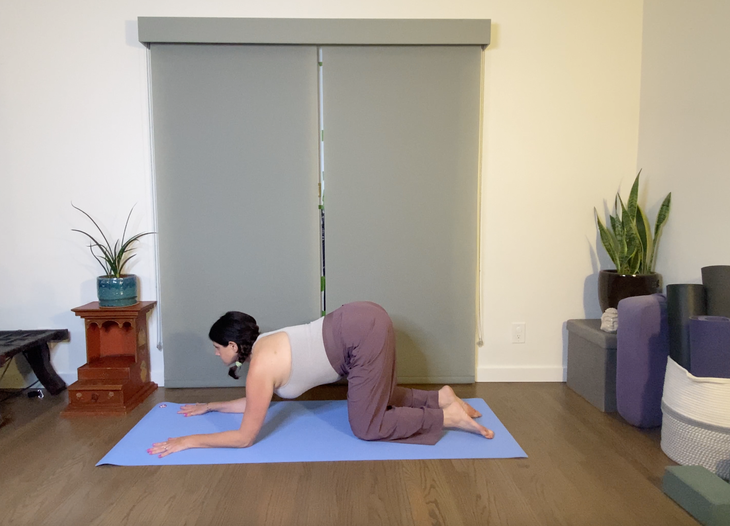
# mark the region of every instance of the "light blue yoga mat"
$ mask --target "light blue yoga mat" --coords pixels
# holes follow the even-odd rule
[[[146,452],[153,443],[184,435],[218,432],[240,428],[242,415],[212,412],[201,416],[185,417],[177,412],[182,404],[162,403],[153,408],[97,465],[110,464],[124,466],[300,462],[425,459],[525,458],[526,454],[482,399],[467,399],[469,403],[484,415],[476,420],[496,433],[491,441],[478,435],[458,430],[445,430],[443,436],[435,446],[383,442],[371,442],[360,440],[353,435],[348,422],[346,401],[300,401],[272,402],[263,427],[254,445],[248,448],[191,449],[159,458]]]

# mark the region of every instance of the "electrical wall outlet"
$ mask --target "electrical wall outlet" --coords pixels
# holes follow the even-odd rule
[[[512,322],[512,344],[521,343],[525,343],[526,326],[526,322]]]

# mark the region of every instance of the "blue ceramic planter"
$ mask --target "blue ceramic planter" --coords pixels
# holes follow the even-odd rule
[[[137,303],[137,279],[136,275],[125,275],[119,278],[102,276],[97,277],[97,291],[100,307],[125,307],[133,305]]]

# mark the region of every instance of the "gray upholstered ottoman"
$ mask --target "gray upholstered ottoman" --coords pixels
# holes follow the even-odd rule
[[[577,319],[567,321],[568,339],[567,382],[568,386],[583,397],[593,405],[604,412],[611,412],[616,411],[616,356],[617,338],[615,333],[608,333],[600,330],[601,319]]]

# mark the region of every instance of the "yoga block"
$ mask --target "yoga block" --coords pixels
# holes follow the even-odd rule
[[[600,330],[601,319],[577,319],[567,321],[568,339],[568,352],[567,383],[569,387],[603,412],[611,412],[616,411],[616,357],[617,339],[615,333],[608,333]]]
[[[641,428],[659,427],[662,422],[661,403],[665,373],[669,352],[669,331],[666,298],[662,293],[625,298],[618,303],[618,322],[616,368],[616,393],[617,411],[628,423]]]
[[[663,480],[663,491],[702,524],[709,526],[730,526],[730,485],[702,466],[674,466],[666,468]]]

